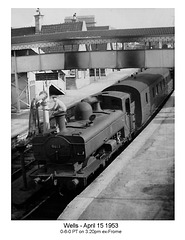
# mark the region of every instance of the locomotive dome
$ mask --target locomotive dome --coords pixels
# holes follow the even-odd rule
[[[91,105],[88,103],[83,101],[79,103],[78,103],[75,108],[75,120],[88,120],[89,118],[92,114],[93,113]]]

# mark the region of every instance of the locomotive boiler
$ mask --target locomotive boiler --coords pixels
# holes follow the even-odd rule
[[[40,166],[36,171],[31,174],[32,177],[42,182],[46,182],[50,180],[61,188],[73,189],[86,186],[89,177],[97,171],[101,166],[105,166],[107,162],[115,151],[126,142],[130,141],[135,134],[141,129],[173,90],[173,83],[168,69],[148,69],[124,80],[120,79],[117,83],[105,89],[100,93],[85,99],[78,103],[75,108],[74,115],[69,118],[66,124],[64,113],[59,116],[59,123],[60,130],[58,133],[53,129],[48,130],[48,132],[37,134],[33,139],[33,149],[35,158]]]

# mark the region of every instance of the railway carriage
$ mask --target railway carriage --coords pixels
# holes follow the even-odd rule
[[[142,127],[151,116],[159,107],[164,101],[168,95],[172,92],[173,88],[173,80],[171,79],[169,69],[157,68],[155,69],[148,69],[143,72],[133,75],[124,80],[119,80],[119,82],[103,90],[102,93],[105,93],[109,91],[124,92],[130,94],[131,103],[130,104],[134,110],[136,130]]]

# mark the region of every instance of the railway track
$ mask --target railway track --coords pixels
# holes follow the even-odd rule
[[[76,196],[72,195],[62,195],[60,194],[56,191],[54,191],[43,199],[39,203],[23,216],[20,220],[56,220],[57,218],[60,214],[74,197]]]
[[[14,210],[16,217],[15,216],[13,220],[56,220],[61,213],[66,207],[79,193],[85,189],[79,189],[73,192],[60,192],[58,188],[51,187],[47,186],[43,186],[39,192],[32,197],[22,206],[15,206],[18,208]],[[125,146],[124,145],[124,149],[120,150],[112,156],[109,162],[104,168],[98,169],[93,176],[88,179],[88,183],[87,186],[94,181],[103,170],[111,164],[111,163],[120,153],[122,151],[127,147]]]
[[[11,219],[14,220],[23,220],[28,219],[29,215],[30,216],[45,203],[49,199],[50,199],[55,192],[55,190],[48,187],[49,186],[44,186],[23,203],[21,204],[12,204],[12,208]]]
[[[31,144],[27,144],[25,147],[25,149],[22,153],[19,148],[19,146],[18,144],[12,149],[11,166],[11,179],[12,183],[14,181],[22,175],[23,171],[23,163],[24,165],[24,171],[28,171],[34,166],[37,164],[34,157],[32,149],[32,145]],[[22,162],[22,156],[24,162]]]

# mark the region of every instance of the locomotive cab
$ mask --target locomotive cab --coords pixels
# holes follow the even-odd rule
[[[134,132],[135,128],[135,102],[133,101],[131,102],[130,94],[122,92],[116,91],[104,91],[100,97],[101,107],[104,109],[108,109],[119,110],[123,111],[125,117],[124,118],[127,128],[124,130],[127,132],[126,135],[129,133],[130,135]]]

